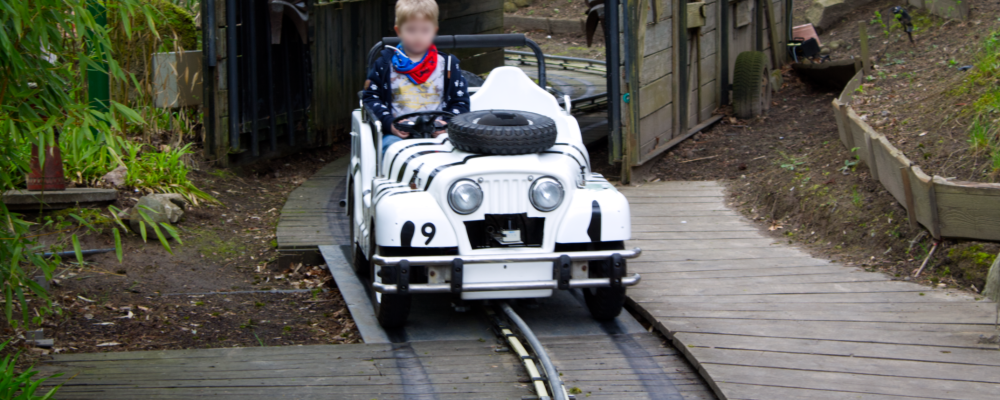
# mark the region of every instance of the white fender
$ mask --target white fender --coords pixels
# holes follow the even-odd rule
[[[629,204],[625,196],[607,184],[596,184],[590,183],[587,188],[577,190],[559,228],[556,238],[556,243],[586,243],[594,241],[618,241],[629,240],[631,229]],[[591,238],[589,233],[592,222],[592,218],[598,209],[600,213],[600,237]],[[599,206],[595,209],[594,204],[595,200]],[[591,188],[597,186],[601,188]]]
[[[429,248],[454,247],[458,246],[455,233],[450,222],[430,193],[418,191],[406,191],[387,195],[381,198],[375,206],[376,224],[376,243],[380,246]],[[403,243],[403,238],[408,235],[405,231],[409,231],[410,243]]]

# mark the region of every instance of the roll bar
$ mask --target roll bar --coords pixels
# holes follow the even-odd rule
[[[434,43],[440,49],[480,48],[497,47],[530,47],[538,60],[538,78],[539,84],[544,90],[547,83],[545,69],[544,55],[540,47],[533,41],[522,34],[481,34],[479,35],[443,35],[437,36]],[[385,37],[370,50],[368,57],[368,66],[373,65],[384,46],[397,46],[401,40],[397,37]]]

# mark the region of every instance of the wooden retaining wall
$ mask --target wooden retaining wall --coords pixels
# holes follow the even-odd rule
[[[994,241],[1000,241],[1000,184],[983,183],[948,180],[939,176],[930,176],[898,150],[883,136],[862,120],[851,106],[855,90],[861,85],[865,70],[860,70],[838,97],[832,101],[841,141],[849,149],[857,149],[856,154],[862,162],[869,166],[872,176],[877,178],[882,184],[904,207],[912,224],[920,224],[930,231],[935,239],[946,238],[959,238]]]

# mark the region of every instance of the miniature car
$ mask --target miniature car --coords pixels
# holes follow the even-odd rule
[[[640,256],[640,248],[626,250],[623,242],[631,237],[629,202],[604,177],[591,171],[589,156],[583,144],[578,123],[570,113],[569,96],[563,96],[563,106],[545,85],[545,65],[541,49],[523,34],[439,36],[435,42],[439,49],[485,47],[527,46],[533,48],[539,61],[538,85],[520,69],[506,66],[493,69],[480,88],[471,88],[471,112],[457,115],[438,110],[395,117],[393,125],[411,135],[380,154],[382,134],[386,129],[368,109],[356,109],[352,115],[352,145],[348,176],[346,205],[354,247],[353,266],[359,277],[369,278],[374,311],[383,328],[400,327],[406,322],[413,296],[430,293],[451,293],[459,301],[471,300],[549,297],[556,290],[582,289],[587,307],[596,319],[612,319],[619,314],[624,304],[626,287],[639,283],[639,274],[626,274],[626,260]],[[431,138],[442,117],[451,117],[446,134]],[[396,38],[384,38],[370,53],[376,56],[383,46],[399,43]]]

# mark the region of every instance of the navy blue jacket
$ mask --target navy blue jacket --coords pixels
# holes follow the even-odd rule
[[[390,128],[393,117],[391,105],[392,101],[392,89],[390,85],[390,76],[392,68],[391,60],[395,52],[391,49],[384,49],[375,63],[369,70],[362,98],[365,107],[373,113],[381,122],[384,135],[390,133]],[[459,60],[447,53],[438,52],[445,60],[445,81],[444,110],[456,114],[470,112],[470,99],[466,80],[463,76],[459,67]]]

